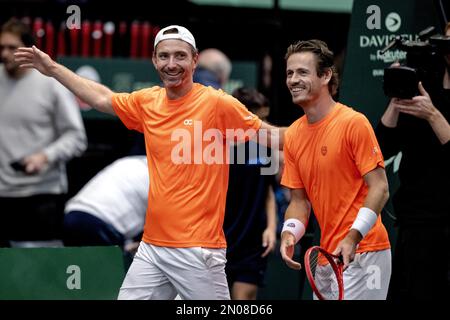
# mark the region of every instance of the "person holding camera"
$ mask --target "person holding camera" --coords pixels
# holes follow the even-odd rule
[[[432,300],[448,298],[449,293],[448,264],[449,259],[448,240],[448,221],[450,210],[450,127],[449,123],[450,115],[450,54],[446,54],[443,75],[442,86],[426,87],[420,81],[418,87],[420,94],[410,99],[392,98],[376,129],[376,135],[386,159],[402,152],[399,176],[401,184],[393,199],[394,208],[397,216],[398,236],[393,262],[393,271],[389,295],[393,300]],[[450,37],[450,22],[446,28],[446,35]]]

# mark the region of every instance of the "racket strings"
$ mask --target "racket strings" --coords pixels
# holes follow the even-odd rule
[[[339,300],[339,292],[338,281],[337,277],[326,256],[318,250],[313,250],[310,255],[310,267],[316,287],[325,300]]]

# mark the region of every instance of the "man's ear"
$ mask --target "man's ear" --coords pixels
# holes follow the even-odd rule
[[[193,56],[194,68],[195,69],[198,65],[199,54],[197,53]]]
[[[323,77],[324,84],[327,85],[330,81],[332,77],[333,73],[333,72],[331,68],[327,68],[322,77]]]
[[[152,55],[152,62],[156,70],[157,68],[157,48],[155,48]]]

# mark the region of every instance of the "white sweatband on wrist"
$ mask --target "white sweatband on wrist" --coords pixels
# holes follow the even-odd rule
[[[302,238],[305,233],[305,225],[299,220],[294,218],[290,218],[285,221],[283,225],[282,233],[285,231],[289,232],[294,235],[295,239],[295,243],[296,243]]]
[[[355,220],[352,226],[351,225],[351,229],[355,229],[360,232],[363,238],[365,237],[365,236],[370,230],[376,222],[378,217],[376,213],[372,210],[369,208],[365,207],[361,207]]]

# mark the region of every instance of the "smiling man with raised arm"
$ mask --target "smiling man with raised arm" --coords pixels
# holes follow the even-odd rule
[[[120,290],[119,299],[173,299],[177,293],[184,299],[230,299],[224,268],[226,260],[225,255],[226,242],[222,226],[224,218],[226,194],[228,181],[228,164],[225,158],[217,155],[226,155],[229,145],[224,141],[238,129],[249,130],[259,134],[262,129],[268,130],[269,144],[282,146],[282,139],[278,141],[276,128],[263,122],[236,99],[220,90],[213,89],[193,82],[193,73],[197,65],[198,55],[195,40],[191,32],[184,27],[173,25],[160,30],[155,38],[153,63],[163,83],[163,88],[157,86],[130,93],[114,93],[104,86],[78,76],[50,59],[46,54],[36,48],[20,48],[16,54],[16,59],[25,67],[34,67],[44,74],[54,77],[83,100],[100,111],[116,114],[127,127],[144,133],[150,176],[150,187],[146,221],[142,242]],[[198,132],[206,138],[197,141]],[[181,148],[178,137],[184,139]]]

